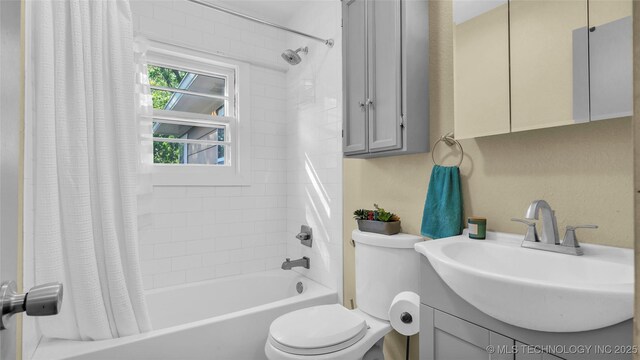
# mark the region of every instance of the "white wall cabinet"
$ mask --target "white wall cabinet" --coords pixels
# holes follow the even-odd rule
[[[343,75],[344,99],[343,150],[346,157],[373,157],[425,152],[429,150],[428,135],[428,11],[427,0],[343,0]]]

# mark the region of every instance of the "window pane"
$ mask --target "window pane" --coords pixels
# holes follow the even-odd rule
[[[224,153],[225,145],[216,145],[190,144],[186,144],[187,151],[186,158],[186,163],[191,164],[223,165],[225,164],[225,160]]]
[[[171,110],[210,115],[215,116],[224,116],[225,100],[175,92],[152,89],[152,97],[154,109]]]
[[[183,163],[184,155],[184,144],[178,143],[164,142],[154,141],[153,145],[154,149],[153,154],[154,159],[154,163],[161,164],[179,164]]]
[[[158,122],[153,122],[153,136],[156,137],[197,140],[221,141],[225,141],[225,126],[196,126],[185,124],[177,124]]]
[[[174,143],[170,142],[154,141],[154,163],[159,164],[189,164],[212,165],[225,165],[225,152],[226,145],[193,144],[191,143]]]
[[[219,77],[211,76],[175,69],[152,65],[148,65],[148,70],[149,82],[151,86],[158,86],[185,90],[205,94],[222,96],[226,96],[226,81],[224,76]]]
[[[224,126],[216,127],[198,126],[194,126],[183,124],[177,124],[154,122],[153,129],[153,136],[156,138],[164,138],[185,140],[186,143],[165,142],[161,141],[154,141],[154,163],[167,164],[196,164],[225,165],[225,144],[211,144],[189,143],[188,140],[225,141],[226,130]]]

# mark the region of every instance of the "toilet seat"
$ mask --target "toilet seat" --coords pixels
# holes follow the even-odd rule
[[[364,318],[338,304],[316,306],[295,311],[286,314],[273,321],[270,328],[268,340],[273,347],[286,353],[298,355],[321,355],[343,350],[353,345],[362,339],[369,328]]]

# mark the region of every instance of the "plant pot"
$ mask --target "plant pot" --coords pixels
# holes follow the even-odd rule
[[[370,232],[388,235],[393,235],[399,233],[401,230],[401,221],[386,222],[370,220],[357,220],[359,231]]]

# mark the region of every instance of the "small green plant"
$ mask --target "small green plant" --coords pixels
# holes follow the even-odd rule
[[[385,211],[384,209],[379,207],[378,204],[374,204],[375,210],[360,209],[356,210],[353,214],[355,220],[371,220],[384,222],[388,222],[399,221],[400,219],[398,216],[390,212]]]

